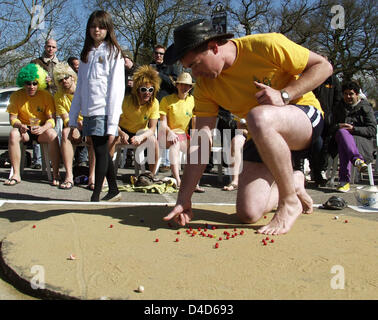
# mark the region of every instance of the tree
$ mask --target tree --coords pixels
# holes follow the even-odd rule
[[[172,35],[174,28],[183,23],[204,15],[208,10],[207,2],[202,0],[123,0],[88,0],[88,7],[95,6],[107,11],[112,15],[115,28],[119,36],[119,42],[130,49],[134,54],[134,59],[139,63],[148,63],[151,61],[153,48],[157,43],[167,46]]]
[[[284,0],[273,2],[245,0],[239,2],[227,1],[227,10],[232,20],[231,25],[236,34],[240,36],[258,32],[280,32],[292,40],[316,52],[320,49],[325,52],[334,65],[334,73],[343,79],[348,80],[355,78],[366,77],[370,80],[361,82],[368,83],[377,79],[377,48],[378,4],[376,0],[340,0],[337,5],[333,0]],[[371,95],[377,96],[376,92]]]
[[[377,78],[377,63],[378,51],[377,47],[378,5],[375,0],[344,0],[339,2],[341,11],[332,13],[331,10],[334,5],[332,1],[326,1],[326,5],[321,13],[323,27],[317,38],[319,46],[325,48],[334,64],[334,69],[335,73],[341,73],[344,80],[350,80],[353,76],[359,72],[366,73]],[[340,18],[344,20],[344,26],[337,25],[336,14],[340,14]]]
[[[249,35],[257,31],[259,32],[263,32],[262,25],[263,17],[267,17],[273,10],[272,3],[270,0],[244,0],[240,1],[238,5],[234,4],[229,0],[226,3],[226,9],[228,12],[231,19],[230,23],[229,30],[239,35],[242,33],[245,35]]]
[[[69,0],[22,0],[20,1],[0,1],[0,69],[1,71],[0,82],[4,84],[9,84],[13,82],[20,68],[34,58],[40,56],[45,41],[51,37],[56,38],[58,45],[62,45],[65,49],[57,52],[60,55],[69,48],[68,41],[77,35],[77,31],[80,26],[77,17],[74,17],[69,6]]]

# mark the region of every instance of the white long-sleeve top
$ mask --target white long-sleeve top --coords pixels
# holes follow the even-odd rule
[[[69,126],[76,127],[77,125],[76,120],[80,112],[85,117],[101,115],[108,115],[107,126],[107,134],[115,135],[117,131],[120,115],[122,112],[122,104],[125,90],[124,67],[124,60],[120,54],[116,57],[114,48],[109,59],[109,49],[107,43],[103,42],[98,48],[94,48],[88,53],[88,63],[81,62],[79,67],[77,84],[69,113]]]

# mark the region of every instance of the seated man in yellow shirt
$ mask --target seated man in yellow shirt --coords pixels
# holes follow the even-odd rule
[[[82,127],[82,122],[83,118],[80,114],[77,120],[78,127],[71,130],[68,125],[69,121],[69,112],[71,104],[76,87],[77,79],[77,75],[67,63],[63,62],[57,64],[54,69],[53,75],[55,84],[58,89],[54,96],[56,115],[61,117],[63,121],[63,127],[61,145],[61,153],[66,171],[66,174],[64,182],[60,184],[59,189],[71,189],[74,185],[72,168],[74,155],[73,148],[73,144],[79,144],[83,141],[80,131]],[[90,141],[90,137],[86,137],[87,141],[89,144],[89,152],[88,156],[89,160],[89,166],[88,189],[93,190],[94,188],[95,164],[95,160],[94,151]]]
[[[118,144],[132,144],[138,147],[145,142],[147,144],[149,169],[154,175],[159,157],[159,148],[155,134],[157,124],[159,117],[159,103],[156,96],[160,88],[160,79],[155,69],[150,66],[145,65],[138,68],[133,75],[133,87],[130,95],[125,96],[122,107],[122,113],[120,117],[118,132],[118,136],[115,141],[111,149],[111,155],[114,154],[114,147]]]
[[[34,64],[28,64],[20,70],[17,79],[17,84],[21,89],[13,93],[10,97],[10,102],[7,109],[9,116],[10,123],[13,128],[10,133],[8,145],[9,153],[13,170],[13,176],[3,184],[11,187],[21,182],[20,169],[20,161],[21,157],[20,142],[26,143],[34,140],[40,143],[48,143],[49,156],[52,162],[53,172],[53,178],[52,185],[55,186],[59,185],[59,168],[60,154],[58,137],[54,129],[55,125],[55,110],[53,97],[49,92],[45,90],[47,73],[38,65]]]
[[[288,232],[302,212],[309,213],[313,211],[313,201],[304,188],[304,175],[300,172],[292,172],[291,151],[307,151],[321,134],[323,126],[323,114],[319,102],[311,91],[325,81],[332,73],[332,66],[326,59],[291,41],[282,34],[256,34],[234,39],[232,34],[220,34],[215,31],[210,21],[199,19],[180,26],[174,30],[174,43],[166,51],[164,61],[168,64],[172,64],[179,60],[185,68],[190,68],[196,80],[196,86],[194,92],[197,129],[207,134],[207,140],[211,140],[211,131],[214,127],[220,105],[238,117],[246,119],[250,139],[245,143],[243,158],[243,170],[240,174],[236,205],[237,215],[243,223],[255,223],[266,213],[278,208],[272,220],[266,225],[258,229],[258,233],[279,235]],[[195,159],[196,163],[188,156],[189,162],[185,167],[183,178],[175,207],[163,220],[173,219],[181,225],[188,223],[193,216],[191,205],[191,196],[197,182],[206,166],[206,161]],[[191,146],[190,151],[202,155],[201,146],[205,137],[201,134],[201,143]]]

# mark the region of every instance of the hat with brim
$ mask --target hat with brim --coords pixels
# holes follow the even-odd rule
[[[191,50],[196,48],[206,42],[210,40],[227,39],[232,38],[234,35],[230,33],[217,33],[213,27],[210,21],[203,19],[200,19],[187,23],[178,27],[174,30],[174,42],[166,51],[164,57],[164,64],[170,65],[174,63],[183,57],[187,53]]]
[[[180,74],[177,79],[174,83],[176,84],[174,85],[181,83],[181,84],[185,84],[193,86],[195,84],[192,82],[192,78],[190,74],[186,72],[184,72]]]

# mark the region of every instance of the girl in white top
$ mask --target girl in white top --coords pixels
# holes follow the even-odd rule
[[[91,14],[87,23],[85,43],[81,55],[81,61],[78,73],[78,82],[69,114],[69,125],[72,129],[77,126],[76,119],[81,111],[83,118],[83,135],[91,137],[95,153],[96,162],[95,169],[95,187],[90,200],[98,203],[105,175],[108,181],[109,189],[108,193],[101,201],[119,201],[121,197],[118,190],[114,167],[109,152],[109,147],[113,142],[117,133],[119,119],[122,109],[122,103],[124,95],[124,62],[119,44],[116,39],[110,14],[104,11],[96,11]]]

